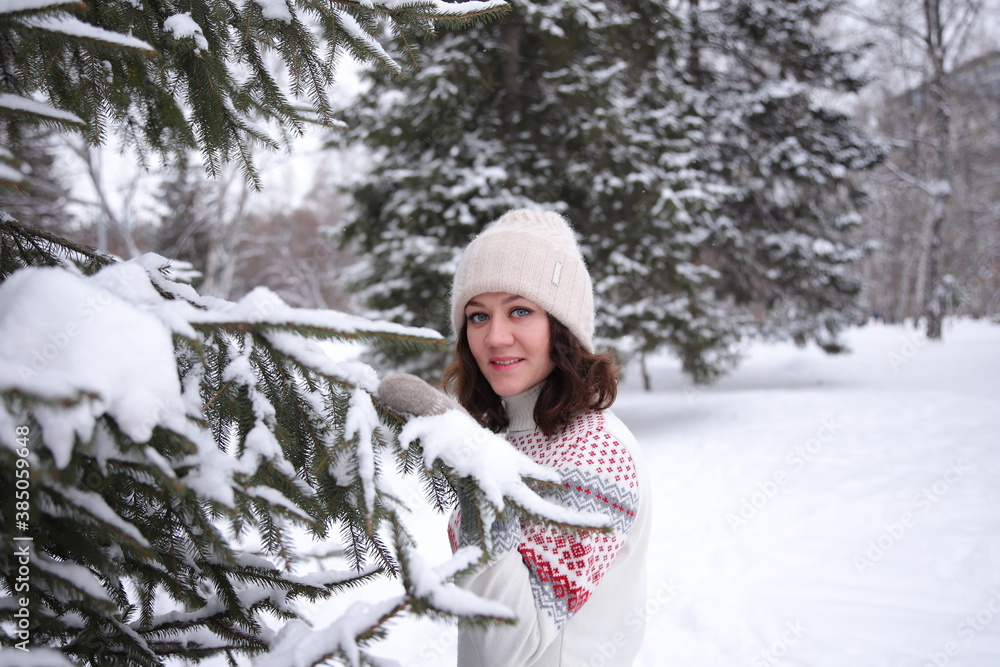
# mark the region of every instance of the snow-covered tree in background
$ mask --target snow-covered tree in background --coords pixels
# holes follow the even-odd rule
[[[10,143],[0,129],[0,154],[5,154],[12,172],[17,171],[18,188],[0,186],[0,209],[18,219],[31,219],[36,228],[51,231],[73,227],[76,220],[71,220],[65,209],[72,196],[69,186],[60,180],[57,167],[58,159],[55,147],[58,143],[58,132],[51,127],[22,128],[22,141],[15,155],[10,149]]]
[[[699,123],[691,117],[690,100],[675,86],[678,22],[663,2],[606,3],[601,11],[589,4],[518,2],[510,20],[445,36],[424,49],[429,65],[393,94],[376,74],[371,89],[355,107],[352,122],[370,128],[349,136],[386,150],[384,159],[354,191],[358,208],[343,237],[354,242],[369,267],[358,281],[370,306],[403,322],[447,328],[447,288],[459,252],[482,226],[512,207],[541,204],[567,215],[580,233],[600,301],[600,334],[616,338],[630,333],[643,351],[668,343],[685,349],[699,341],[701,353],[685,354],[695,375],[708,374],[702,353],[727,346],[729,327],[712,304],[705,268],[694,263],[691,250],[697,241],[692,212],[713,205],[692,167]]]
[[[847,69],[851,55],[832,50],[810,31],[829,7],[819,3],[722,3],[684,8],[668,2],[611,2],[594,5],[559,1],[518,3],[503,21],[444,36],[423,50],[428,66],[395,91],[375,72],[371,88],[353,108],[352,126],[365,128],[347,136],[378,149],[382,160],[353,190],[357,206],[343,233],[367,263],[356,278],[364,299],[375,311],[404,323],[447,327],[447,286],[459,251],[482,226],[513,206],[540,205],[565,213],[580,232],[597,293],[601,334],[642,353],[671,346],[695,379],[708,380],[732,364],[735,343],[746,327],[829,343],[850,312],[855,287],[846,276],[846,265],[862,256],[848,234],[857,222],[861,194],[848,181],[852,171],[867,167],[880,153],[845,117],[816,103],[815,92],[860,85]]]
[[[730,188],[730,194],[701,221],[710,232],[703,246],[707,261],[721,272],[718,293],[756,317],[756,331],[802,343],[811,340],[832,352],[841,348],[837,333],[860,319],[856,298],[860,289],[853,267],[865,255],[867,244],[858,229],[868,197],[857,176],[881,160],[883,149],[855,125],[848,114],[820,102],[861,90],[867,79],[855,70],[861,49],[837,50],[824,41],[819,29],[829,13],[842,3],[832,0],[810,0],[806,2],[692,2],[690,10],[691,42],[690,79],[700,92],[699,112],[705,120],[706,152],[702,165],[710,180]]]
[[[406,504],[387,472],[395,467],[424,479],[430,503],[449,508],[460,485],[482,522],[513,513],[570,525],[601,525],[600,517],[566,514],[536,495],[552,477],[459,412],[408,420],[378,400],[376,372],[362,363],[335,360],[323,352],[317,341],[364,341],[390,350],[441,345],[438,333],[326,311],[289,308],[269,290],[259,288],[235,303],[200,295],[184,281],[185,266],[151,254],[123,263],[24,228],[7,216],[0,224],[0,484],[0,536],[6,546],[0,554],[0,657],[17,663],[20,650],[49,650],[50,664],[158,665],[171,656],[196,660],[216,655],[260,654],[258,664],[370,664],[366,646],[386,633],[385,623],[404,612],[463,617],[473,622],[507,618],[510,612],[452,587],[453,576],[480,563],[486,552],[473,546],[435,568],[422,557],[406,524]],[[404,593],[352,607],[342,619],[310,619],[296,605],[296,599],[326,599],[383,574],[400,577]],[[303,536],[344,545],[340,567],[303,568]],[[529,488],[522,475],[542,484]]]

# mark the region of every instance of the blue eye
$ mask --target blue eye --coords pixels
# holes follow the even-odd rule
[[[533,312],[533,311],[527,308],[523,307],[516,307],[510,312],[513,316],[518,318],[525,317]]]
[[[486,314],[481,312],[474,312],[466,316],[468,323],[476,324],[485,322],[488,318]]]

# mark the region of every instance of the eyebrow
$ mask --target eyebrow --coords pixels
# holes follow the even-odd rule
[[[519,295],[511,295],[503,300],[500,304],[505,305],[520,299],[526,299]],[[474,300],[470,300],[466,305],[466,308],[470,306],[477,307],[485,307],[482,303]]]

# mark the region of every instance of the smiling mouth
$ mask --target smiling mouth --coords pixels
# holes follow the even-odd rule
[[[500,367],[509,366],[524,360],[519,358],[520,359],[513,359],[492,361],[491,364],[497,366],[502,366]]]

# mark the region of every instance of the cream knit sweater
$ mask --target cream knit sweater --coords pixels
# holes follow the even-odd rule
[[[505,400],[511,423],[506,438],[537,462],[560,470],[564,488],[554,500],[570,507],[607,514],[614,527],[613,533],[565,531],[535,523],[521,522],[504,550],[488,567],[459,583],[462,587],[486,598],[496,600],[513,610],[519,620],[515,626],[492,626],[486,629],[459,629],[458,667],[546,667],[631,666],[641,646],[645,628],[646,562],[650,531],[650,493],[638,445],[628,429],[609,411],[584,413],[572,419],[563,432],[550,438],[538,431],[533,419],[534,407],[542,385]],[[456,511],[448,528],[453,548],[458,548],[460,515]]]

